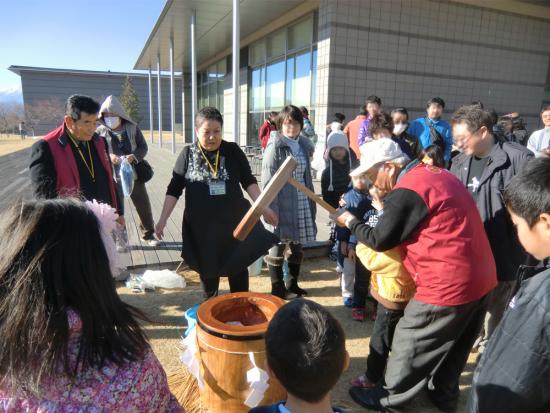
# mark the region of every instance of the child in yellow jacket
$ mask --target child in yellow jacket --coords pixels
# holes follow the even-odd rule
[[[377,314],[370,340],[366,373],[354,379],[351,383],[353,387],[373,388],[382,380],[391,346],[394,332],[398,321],[403,315],[404,309],[410,299],[415,295],[415,283],[403,264],[401,252],[399,246],[383,252],[377,252],[363,244],[359,243],[356,248],[356,256],[371,273],[370,291],[372,296],[378,301]],[[377,209],[380,216],[383,212],[382,207],[381,194],[373,187],[370,192],[373,199],[372,205]]]

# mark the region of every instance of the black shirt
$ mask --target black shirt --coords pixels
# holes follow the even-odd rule
[[[79,141],[75,141],[81,150],[84,160],[82,158],[78,150],[71,139],[68,139],[68,143],[72,149],[73,153],[79,173],[80,181],[80,191],[84,198],[88,200],[96,199],[97,201],[113,205],[109,183],[109,178],[107,172],[104,167],[95,146],[91,141],[85,142]],[[85,160],[90,167],[90,152],[92,157],[94,175],[95,179],[93,179],[89,170],[84,161]],[[88,152],[88,144],[90,150]]]
[[[485,168],[487,164],[488,157],[480,158],[472,156],[468,172],[467,185],[468,190],[476,199],[477,197],[478,191],[482,175]]]

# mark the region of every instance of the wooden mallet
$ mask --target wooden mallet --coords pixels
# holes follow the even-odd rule
[[[269,183],[248,211],[234,231],[232,236],[241,241],[246,239],[262,215],[263,211],[270,205],[281,190],[287,183],[293,186],[298,190],[302,192],[311,199],[330,213],[335,213],[337,210],[327,203],[308,188],[293,178],[292,175],[297,165],[297,161],[290,155],[277,171]]]

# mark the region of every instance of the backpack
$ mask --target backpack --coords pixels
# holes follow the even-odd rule
[[[428,118],[426,118],[426,123],[428,126],[430,130],[430,141],[432,145],[436,145],[440,147],[444,152],[445,148],[445,142],[440,132],[436,129]]]

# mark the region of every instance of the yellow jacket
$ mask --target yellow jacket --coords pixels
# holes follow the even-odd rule
[[[399,246],[383,252],[377,252],[359,242],[356,249],[356,254],[366,268],[371,271],[371,288],[381,297],[392,302],[407,302],[415,295],[415,283],[403,264]]]

